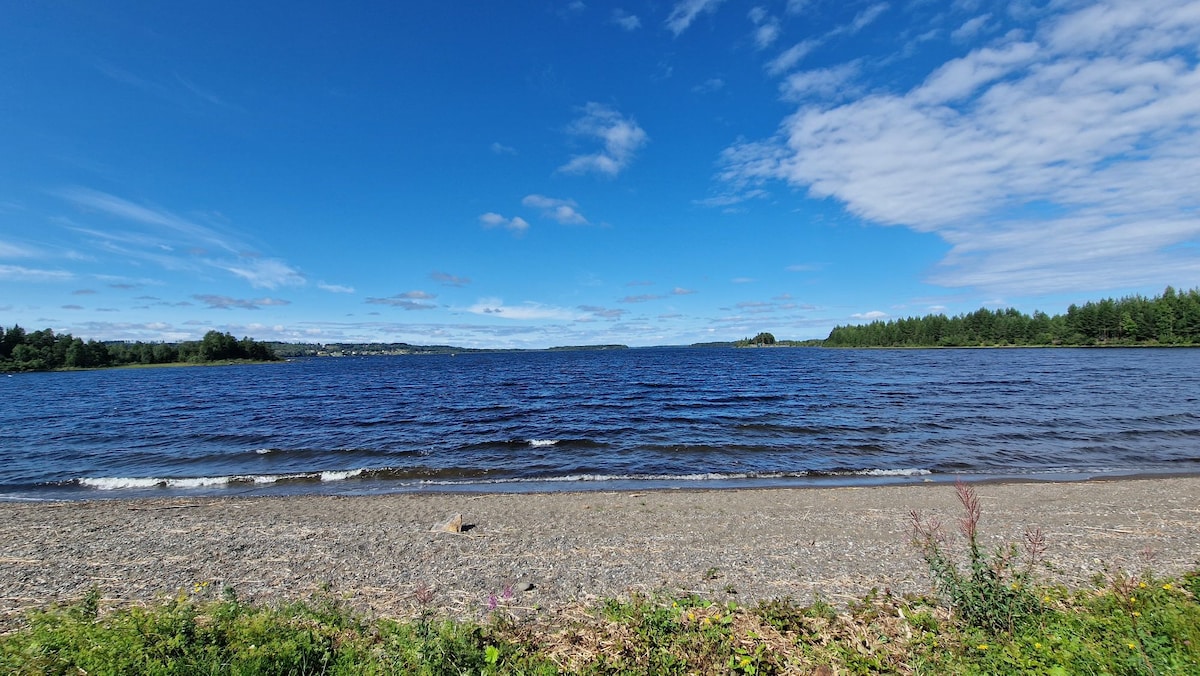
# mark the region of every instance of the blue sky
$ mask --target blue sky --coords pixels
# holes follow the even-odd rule
[[[312,342],[381,341],[505,348],[602,343],[649,345],[735,339],[765,331],[790,339],[822,337],[837,323],[1001,306],[1061,313],[1070,302],[1200,285],[1200,2],[1179,0],[845,1],[496,2],[441,1],[389,3],[9,3],[0,30],[0,322],[100,339],[180,340],[214,329],[266,339]]]

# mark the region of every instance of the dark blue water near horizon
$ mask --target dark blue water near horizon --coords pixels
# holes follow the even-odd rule
[[[1200,473],[1200,349],[861,350],[660,348],[604,351],[491,353],[426,356],[315,358],[280,364],[17,374],[0,380],[0,500],[219,494],[360,493],[437,490],[518,491],[898,483],[976,478],[1079,479],[1137,474]]]

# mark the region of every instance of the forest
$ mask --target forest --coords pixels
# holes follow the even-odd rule
[[[1051,316],[1039,311],[1028,315],[1011,308],[992,310],[982,308],[974,312],[950,317],[940,314],[835,327],[822,345],[829,347],[905,347],[1028,346],[1200,345],[1200,288],[1180,293],[1169,285],[1161,295],[1150,298],[1138,295],[1069,306],[1065,314]]]
[[[0,371],[37,371],[70,368],[97,368],[132,365],[219,362],[233,360],[274,361],[279,359],[269,345],[246,338],[239,340],[230,334],[210,330],[201,340],[174,343],[117,342],[84,341],[67,333],[57,334],[50,329],[27,332],[18,325],[8,329],[0,328]]]

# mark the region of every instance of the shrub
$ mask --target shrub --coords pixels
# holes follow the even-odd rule
[[[916,544],[928,566],[935,583],[958,618],[968,626],[994,633],[1005,632],[1012,634],[1019,626],[1042,613],[1043,607],[1036,590],[1032,588],[1032,569],[1045,549],[1045,539],[1040,530],[1026,531],[1024,541],[1026,560],[1024,567],[1017,564],[1018,550],[1016,544],[999,548],[990,555],[984,552],[978,541],[978,526],[983,512],[976,492],[960,480],[955,483],[956,495],[965,512],[959,523],[960,531],[966,542],[966,562],[965,569],[947,550],[947,537],[939,520],[925,518],[915,510],[910,513]]]

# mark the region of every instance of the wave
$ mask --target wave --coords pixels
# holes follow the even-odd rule
[[[113,477],[79,478],[73,482],[81,487],[99,490],[157,489],[178,489],[183,490],[245,484],[271,484],[295,481],[312,481],[331,482],[342,481],[358,477],[364,473],[366,469],[312,472],[271,475],[242,475],[207,477]]]
[[[538,447],[545,447],[557,445],[560,441],[556,439],[529,439],[527,442],[529,446],[537,448]]]
[[[482,477],[480,473],[460,470],[401,469],[397,468],[349,469],[277,474],[239,475],[207,477],[86,477],[69,482],[83,488],[106,491],[165,489],[181,490],[304,482],[340,482],[354,479],[385,482],[399,488],[414,486],[466,486],[520,484],[634,482],[720,482],[746,480],[816,479],[859,476],[866,477],[913,477],[933,474],[930,470],[918,468],[839,470],[826,471],[810,470],[786,472],[706,472],[680,474],[620,474],[584,473],[529,477]],[[449,475],[439,479],[438,474]]]

